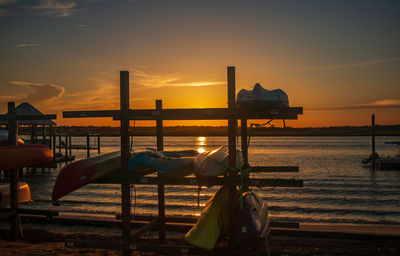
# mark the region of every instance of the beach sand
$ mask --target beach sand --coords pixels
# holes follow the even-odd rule
[[[300,229],[291,234],[291,231],[287,229],[272,229],[270,239],[270,247],[271,255],[400,255],[400,227],[394,226],[372,225],[351,225],[339,224],[335,225],[329,224],[323,225],[305,224],[300,226]],[[120,252],[116,250],[94,249],[77,249],[67,248],[64,241],[67,239],[116,241],[120,241],[120,230],[117,228],[89,226],[75,226],[55,224],[24,224],[24,241],[13,241],[6,239],[9,228],[3,224],[0,230],[1,239],[0,242],[0,255],[116,255],[120,255]],[[168,232],[167,237],[172,239],[176,243],[180,241],[183,245],[187,245],[182,238],[185,233],[173,232]],[[153,232],[145,235],[146,239],[151,243],[157,243],[157,233]],[[337,234],[341,233],[353,235],[350,237],[343,238],[336,236],[331,236],[330,234]],[[132,255],[142,255],[137,252],[132,252]],[[312,232],[318,232],[313,236]],[[322,235],[325,231],[327,235]]]

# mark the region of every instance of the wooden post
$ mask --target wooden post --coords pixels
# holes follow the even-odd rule
[[[163,184],[158,184],[158,206],[159,228],[159,238],[161,244],[165,243],[165,188]],[[156,121],[157,139],[157,150],[162,151],[163,149],[163,121],[160,116]],[[162,100],[156,100],[156,110],[157,110],[159,114],[161,114],[162,108]]]
[[[69,152],[69,156],[72,156],[72,132],[71,134],[72,127],[69,127],[68,134],[68,142]]]
[[[46,130],[46,126],[44,123],[42,126],[42,144],[47,144],[47,140],[46,135],[47,137]]]
[[[18,128],[18,124],[16,120],[15,102],[8,102],[8,114],[10,118],[8,121],[8,127],[9,145],[17,145]],[[18,169],[10,169],[10,202],[11,210],[17,211],[18,205]],[[11,220],[12,234],[12,238],[16,240],[20,238],[18,233],[19,227],[19,221],[18,214],[16,211],[16,214],[12,216]]]
[[[237,120],[235,116],[234,116],[236,111],[235,92],[235,67],[227,67],[228,93],[228,107],[229,111],[228,128],[228,136],[229,158],[229,167],[236,169],[236,142]],[[235,242],[234,243],[235,226],[232,224],[235,223],[236,215],[236,205],[235,186],[229,184],[229,223],[231,224],[229,227],[229,235],[230,233],[229,243],[230,247],[233,247]],[[228,176],[230,182],[235,174],[235,173],[229,170]]]
[[[372,141],[372,160],[372,170],[375,171],[376,167],[376,159],[375,142],[375,116],[376,115],[372,114],[372,125],[371,123],[372,135],[371,137]]]
[[[97,138],[98,153],[99,155],[101,153],[101,149],[99,148],[101,148],[100,141],[100,135],[98,135]]]
[[[53,149],[53,131],[51,123],[49,126],[49,145],[50,149]]]
[[[121,131],[121,172],[128,172],[128,165],[130,156],[129,147],[129,71],[120,71],[120,95]],[[131,255],[129,247],[130,238],[131,234],[130,223],[131,199],[131,191],[130,184],[121,184],[122,204],[122,235],[123,251],[123,255]]]
[[[59,145],[58,143],[59,147],[59,153],[61,156],[61,129],[62,128],[58,127],[58,133]]]
[[[89,131],[87,131],[86,138],[87,155],[87,159],[88,158],[90,157],[90,136]]]
[[[67,161],[69,156],[68,151],[68,135],[65,135],[65,153],[66,161]]]
[[[248,166],[248,153],[247,136],[247,119],[243,118],[241,120],[241,147],[243,159],[244,168]]]

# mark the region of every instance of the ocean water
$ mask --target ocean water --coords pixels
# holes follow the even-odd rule
[[[263,188],[250,188],[268,202],[270,218],[276,221],[313,222],[320,223],[360,223],[400,225],[400,171],[373,171],[361,166],[361,160],[371,153],[371,142],[369,137],[251,137],[249,149],[249,163],[254,166],[299,166],[299,173],[268,173],[258,174],[253,177],[294,178],[304,180],[304,187],[296,188],[267,187]],[[52,189],[58,173],[64,164],[59,164],[58,169],[47,172],[26,173],[20,178],[30,184],[33,202],[22,204],[21,208],[60,210],[60,215],[75,214],[86,216],[113,216],[121,212],[120,185],[90,184],[62,198],[59,206],[53,206],[51,200]],[[219,187],[203,187],[199,190],[198,186],[166,186],[166,214],[170,216],[199,215],[202,207]],[[164,137],[165,150],[173,150],[196,149],[200,151],[211,150],[228,143],[226,137]],[[157,185],[134,185],[132,189],[132,214],[153,215],[157,214]],[[376,150],[382,156],[397,153],[397,146],[385,144],[386,141],[400,141],[400,137],[376,137]],[[134,137],[133,142],[133,149],[137,151],[156,147],[156,137]],[[120,144],[119,138],[111,137],[103,137],[101,141],[103,153],[119,150]],[[79,159],[86,158],[86,151],[73,150],[73,154]],[[73,144],[85,144],[86,138],[73,138]],[[93,149],[91,156],[98,155]]]

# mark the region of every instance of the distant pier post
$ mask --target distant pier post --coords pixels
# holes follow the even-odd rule
[[[100,133],[97,137],[97,141],[98,153],[99,155],[101,153],[101,149],[99,148],[101,148],[100,139]]]
[[[126,173],[128,170],[128,165],[130,156],[129,147],[129,71],[120,71],[120,111],[121,119],[120,123],[121,141],[121,171]],[[121,191],[122,197],[121,201],[122,207],[122,241],[123,249],[122,254],[125,256],[131,255],[129,245],[131,234],[130,214],[131,210],[131,189],[130,184],[121,184]]]
[[[160,243],[165,243],[165,188],[163,184],[158,184],[158,203],[159,231],[159,237]],[[160,115],[161,115],[162,107],[162,100],[156,100],[155,105],[156,103],[156,110],[159,116],[156,121],[157,139],[157,150],[162,151],[163,149],[163,121]]]
[[[375,142],[375,116],[376,115],[372,114],[372,122],[371,126],[372,134],[372,160],[372,170],[375,171],[376,167],[376,159]]]
[[[87,158],[90,158],[90,136],[89,131],[87,131],[86,136],[86,142],[87,154]]]
[[[71,132],[72,128],[70,125],[68,132],[68,142],[69,152],[69,156],[72,156],[72,134]]]

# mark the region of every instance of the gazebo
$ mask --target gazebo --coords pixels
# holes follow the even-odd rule
[[[31,137],[30,139],[32,143],[33,142],[37,143],[38,141],[37,134],[38,136],[38,127],[42,126],[42,141],[40,141],[44,144],[49,144],[51,147],[51,139],[52,129],[56,124],[54,121],[50,120],[23,120],[23,119],[19,121],[19,126],[23,125],[24,126],[31,126],[31,133],[30,131]],[[43,113],[42,113],[37,109],[30,104],[26,102],[24,102],[15,108],[17,116],[43,116]],[[49,137],[49,141],[47,140],[46,131],[46,126],[48,126],[50,132]],[[0,125],[7,125],[8,120],[0,120]]]

